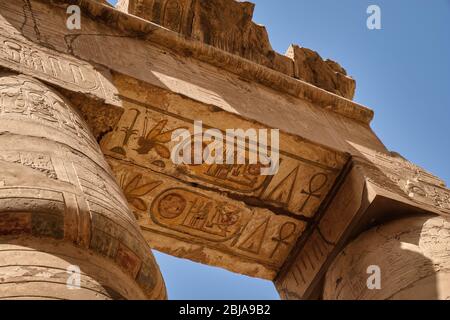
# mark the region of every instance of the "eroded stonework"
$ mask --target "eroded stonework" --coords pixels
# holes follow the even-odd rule
[[[355,91],[355,82],[338,63],[331,60],[324,61],[317,53],[309,49],[292,46],[288,51],[287,55],[281,55],[273,50],[265,27],[252,22],[254,3],[228,0],[119,0],[117,8],[125,12],[138,16],[191,38],[205,43],[271,68],[290,76],[297,78],[349,99],[353,99]]]
[[[47,287],[52,287],[45,297],[52,298],[67,298],[72,296],[61,273],[65,274],[69,263],[58,258],[60,254],[64,254],[63,246],[72,253],[69,259],[85,261],[84,256],[92,256],[81,266],[84,273],[93,268],[85,264],[92,263],[94,259],[103,260],[102,269],[112,264],[118,278],[114,281],[108,280],[105,285],[105,277],[97,274],[86,273],[91,280],[97,282],[95,290],[89,282],[82,286],[86,298],[125,298],[129,299],[164,298],[165,290],[161,275],[138,228],[133,215],[129,210],[125,199],[87,126],[75,110],[60,96],[48,87],[30,77],[1,74],[0,79],[0,161],[2,165],[2,174],[0,178],[1,251],[4,264],[10,259],[18,259],[13,247],[19,252],[29,250],[35,253],[23,254],[21,268],[24,269],[49,270],[49,274],[38,280],[13,270],[3,269],[0,297],[9,297],[8,283],[20,283],[21,288],[15,288],[14,297],[28,297],[31,282],[49,283]],[[36,256],[48,254],[48,265],[44,268]],[[49,243],[58,248],[55,254]],[[39,296],[37,289],[33,289],[33,295]],[[97,291],[97,295],[91,296],[91,291]]]
[[[324,292],[324,299],[363,300],[403,300],[407,299],[426,300],[446,300],[450,298],[449,278],[448,241],[450,234],[450,224],[448,220],[438,217],[418,216],[398,220],[376,228],[362,235],[352,243],[343,251],[330,268],[326,277]],[[362,277],[368,267],[373,265],[381,267],[381,288],[377,290],[369,290],[367,286],[367,277]]]
[[[119,299],[165,299],[164,283],[149,248],[239,273],[272,280],[284,299],[389,298],[401,291],[394,288],[390,294],[375,296],[365,293],[362,287],[367,261],[349,262],[340,254],[346,247],[357,255],[361,249],[381,242],[373,237],[357,238],[361,234],[387,221],[399,220],[415,236],[419,235],[416,215],[427,215],[423,227],[442,225],[445,230],[450,209],[450,192],[443,181],[387,149],[370,128],[373,111],[352,101],[356,84],[336,62],[322,59],[315,51],[293,45],[285,56],[272,51],[265,28],[252,22],[253,4],[231,0],[120,0],[117,9],[102,1],[26,0],[5,0],[0,3],[0,68],[5,71],[0,78],[0,267],[6,276],[0,283],[0,297]],[[261,175],[262,164],[175,164],[170,156],[175,144],[171,135],[179,128],[193,133],[194,121],[202,121],[204,128],[224,132],[228,129],[279,129],[280,170],[273,176]],[[78,264],[83,276],[81,292],[66,291],[63,269]],[[78,5],[82,12],[82,30],[66,30],[67,5]],[[438,240],[431,258],[448,239],[433,226],[422,238]],[[441,288],[446,276],[431,268],[425,286]],[[399,268],[409,268],[401,246],[389,256]],[[374,257],[382,257],[398,233],[396,228],[387,242],[374,249]],[[444,298],[444,294],[434,296],[424,291],[424,298]],[[395,271],[385,273],[396,283]],[[419,256],[430,252],[419,245]],[[410,290],[401,297],[415,298]],[[444,254],[440,263],[445,266],[448,259]],[[340,276],[347,281],[334,286]],[[406,278],[405,286],[418,279]]]
[[[249,128],[265,128],[260,124],[251,122],[236,116],[218,111],[211,113],[211,107],[166,92],[155,87],[145,86],[135,92],[152,93],[143,97],[124,89],[125,112],[116,129],[102,140],[102,147],[125,191],[130,193],[132,207],[136,212],[144,232],[154,232],[173,238],[170,246],[163,244],[162,237],[151,243],[154,248],[198,261],[219,265],[238,272],[270,279],[274,279],[292,247],[304,230],[308,222],[312,220],[341,172],[348,161],[348,155],[302,141],[289,134],[282,134],[280,150],[280,169],[275,176],[262,176],[258,165],[174,165],[169,154],[175,144],[170,138],[176,129],[185,128],[193,132],[194,119],[201,118],[205,127],[215,126],[221,130],[234,126],[245,130]],[[162,197],[175,194],[183,208],[171,219],[157,220],[161,215],[158,205],[150,205]],[[229,264],[220,259],[222,254],[229,254],[231,249],[247,268],[235,263]],[[179,247],[193,241],[209,245],[189,253]],[[151,183],[154,189],[133,191],[138,176],[148,181],[140,181],[138,185]],[[139,170],[116,165],[116,163],[139,164]],[[226,218],[228,225],[221,225],[213,220]],[[203,186],[204,191],[192,187],[192,183]],[[222,193],[216,196],[204,189]],[[140,88],[133,84],[133,89]]]

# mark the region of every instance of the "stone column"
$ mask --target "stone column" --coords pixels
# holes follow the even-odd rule
[[[355,299],[362,300],[377,300],[400,299],[405,300],[418,299],[422,300],[450,299],[450,222],[442,217],[424,216],[417,216],[394,221],[385,225],[373,229],[363,234],[350,244],[337,258],[329,269],[326,277],[324,291],[324,299],[341,300]],[[376,276],[378,266],[381,278],[380,288],[371,290],[367,286],[368,279],[371,288],[376,282],[374,276]]]
[[[121,191],[104,159],[95,139],[78,113],[66,100],[51,88],[34,79],[22,75],[0,74],[0,298],[100,299],[164,299],[166,295],[164,283],[159,270]],[[80,273],[78,289],[78,275],[74,274],[79,269]]]

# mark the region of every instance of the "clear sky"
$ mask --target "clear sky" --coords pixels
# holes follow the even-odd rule
[[[389,149],[396,151],[450,183],[450,0],[279,0],[252,0],[256,5],[254,21],[266,26],[274,49],[283,54],[292,42],[315,50],[324,58],[329,58],[340,63],[357,82],[356,101],[375,110],[375,118],[372,124],[373,129]],[[155,253],[165,279],[170,299],[277,299],[278,295],[271,283],[237,275],[215,268],[205,266]],[[381,9],[382,30],[369,30],[366,25],[368,5],[377,4]]]

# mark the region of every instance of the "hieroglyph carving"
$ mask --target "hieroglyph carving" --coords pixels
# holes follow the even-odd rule
[[[179,241],[199,243],[218,252],[225,252],[235,257],[263,265],[268,269],[273,270],[271,274],[263,276],[270,278],[275,275],[306,226],[306,222],[291,217],[275,214],[266,209],[246,207],[243,203],[225,197],[216,193],[195,188],[147,169],[139,169],[122,161],[110,158],[109,161],[125,192],[128,200],[134,210],[142,229],[157,234],[163,234],[173,238],[174,242]],[[152,244],[157,249],[177,255],[177,246],[166,248],[156,240]],[[251,271],[240,270],[245,274]]]
[[[133,298],[152,297],[162,299],[165,295],[164,284],[147,245],[129,208],[121,190],[116,183],[95,139],[76,110],[71,107],[64,98],[38,81],[29,77],[6,74],[0,77],[0,161],[1,165],[0,186],[0,235],[47,237],[75,245],[83,250],[89,250],[108,259],[132,279],[136,286],[140,286],[140,294],[130,297],[126,291],[118,292],[118,296]]]
[[[261,174],[262,164],[211,164],[189,165],[183,164],[175,165],[170,158],[171,151],[178,143],[171,140],[172,134],[179,129],[184,129],[194,133],[194,120],[158,108],[136,104],[126,101],[124,105],[126,110],[115,131],[102,141],[102,148],[107,155],[119,159],[130,161],[155,171],[167,174],[185,181],[208,185],[214,188],[240,196],[257,198],[260,202],[286,210],[295,215],[309,217],[314,216],[320,204],[329,192],[345,162],[345,157],[341,155],[331,157],[331,152],[325,151],[323,157],[325,161],[315,163],[298,155],[283,150],[283,137],[281,137],[280,158],[280,166],[277,174],[273,176],[265,176]],[[205,130],[211,127],[204,124]],[[215,121],[213,117],[207,120]],[[298,151],[303,151],[300,145]],[[245,153],[248,158],[248,148]],[[235,150],[239,147],[236,142]]]
[[[441,213],[446,215],[450,215],[450,191],[442,180],[423,169],[400,156],[395,154],[391,155],[377,152],[360,147],[359,148],[365,158],[365,161],[369,161],[372,166],[377,169],[368,170],[368,178],[370,182],[380,187],[396,193],[416,203],[425,205],[436,210]]]

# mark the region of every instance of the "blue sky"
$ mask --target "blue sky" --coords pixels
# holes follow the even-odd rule
[[[375,118],[371,126],[388,148],[398,152],[411,161],[425,168],[450,183],[450,16],[450,0],[340,0],[252,0],[256,5],[254,21],[267,27],[273,48],[283,54],[292,42],[319,52],[323,58],[330,58],[340,63],[357,82],[356,101],[375,110]],[[278,295],[270,282],[240,276],[215,268],[205,266],[155,253],[166,281],[170,299],[277,299]],[[368,30],[366,26],[367,15],[366,8],[373,3],[381,8],[382,30]]]

